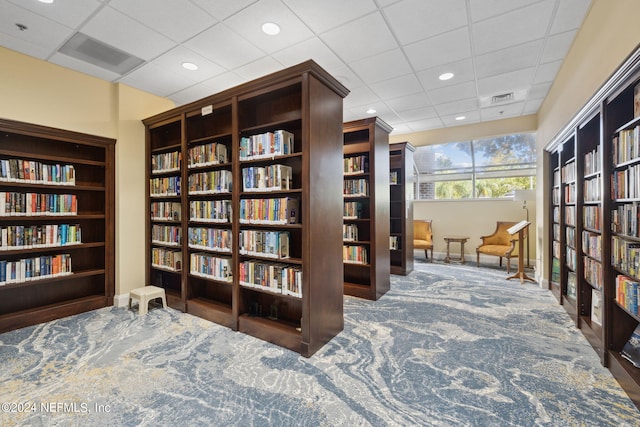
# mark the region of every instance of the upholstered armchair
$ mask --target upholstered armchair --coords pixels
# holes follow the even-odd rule
[[[428,250],[432,251],[431,252],[431,263],[433,260],[433,245],[432,220],[413,220],[414,231],[414,249],[424,249],[426,259],[429,260]]]
[[[518,236],[516,235],[511,236],[507,230],[518,223],[516,222],[498,221],[496,225],[496,229],[492,234],[480,237],[482,241],[480,245],[476,248],[477,258],[477,266],[479,266],[479,258],[481,253],[487,255],[498,256],[500,259],[499,263],[502,267],[502,258],[506,258],[507,266],[507,273],[510,273],[510,259],[518,256],[517,246]]]

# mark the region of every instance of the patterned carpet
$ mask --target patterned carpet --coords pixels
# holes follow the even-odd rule
[[[467,266],[447,266],[417,262],[415,271],[408,277],[392,276],[392,290],[377,302],[345,297],[345,330],[308,360],[294,353],[175,310],[153,309],[143,318],[124,308],[107,308],[0,335],[0,425],[61,426],[174,426],[178,425],[243,426],[640,426],[640,414],[605,368],[601,367],[595,353],[551,295],[534,284],[505,280],[505,271]]]

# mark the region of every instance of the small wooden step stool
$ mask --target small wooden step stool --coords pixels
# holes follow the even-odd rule
[[[130,291],[129,296],[129,309],[131,309],[132,303],[132,299],[137,299],[139,302],[138,315],[146,315],[148,311],[148,303],[153,300],[157,298],[162,298],[163,309],[167,307],[166,300],[165,289],[150,285],[143,287],[134,289]]]

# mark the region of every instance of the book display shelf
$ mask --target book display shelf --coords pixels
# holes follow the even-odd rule
[[[292,350],[309,357],[343,329],[343,274],[340,230],[342,223],[342,100],[349,91],[311,60],[298,65],[146,119],[150,188],[148,226],[149,244],[148,283],[165,288],[173,307]],[[155,156],[160,154],[172,160],[168,169],[157,169]],[[155,178],[168,178],[159,194],[153,191]],[[162,261],[157,265],[154,255],[155,250],[161,250]],[[165,194],[164,186],[178,191]],[[162,209],[163,215],[155,216],[155,209]]]
[[[389,240],[390,250],[390,273],[398,275],[407,275],[413,271],[413,187],[414,183],[413,164],[413,154],[416,148],[407,142],[389,144],[390,166],[390,236]]]
[[[550,237],[550,290],[561,292],[561,302],[598,355],[603,365],[607,366],[635,404],[640,408],[640,367],[640,360],[636,360],[640,343],[630,339],[640,322],[638,311],[638,288],[640,284],[640,233],[638,229],[640,213],[640,51],[633,53],[546,149],[550,168],[550,199],[552,210]],[[575,162],[575,176],[573,180],[564,170],[571,162]],[[570,221],[575,206],[575,233],[567,223]],[[575,199],[572,193],[572,182],[575,182]],[[575,261],[572,252],[569,248],[575,249]]]
[[[344,123],[344,182],[343,195],[344,199],[343,250],[344,272],[344,294],[372,300],[377,300],[390,289],[390,269],[389,230],[390,224],[389,191],[389,134],[392,128],[379,118],[375,117]]]
[[[0,333],[112,305],[115,291],[115,140],[86,134],[8,120],[0,119]]]

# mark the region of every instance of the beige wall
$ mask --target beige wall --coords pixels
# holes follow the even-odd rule
[[[173,103],[168,100],[118,84],[108,82],[11,51],[0,46],[0,117],[112,138],[116,139],[116,295],[126,294],[133,288],[144,285],[144,237],[145,151],[144,128],[141,119],[174,107]]]
[[[446,245],[443,239],[443,235],[464,235],[470,237],[465,246],[466,261],[475,263],[476,257],[475,248],[481,243],[480,236],[491,234],[496,229],[496,221],[521,221],[526,219],[526,212],[523,208],[523,202],[508,200],[488,199],[490,200],[436,201],[420,201],[414,202],[414,219],[431,219],[434,236],[434,258],[443,258],[446,251]],[[532,222],[529,251],[530,264],[534,265],[536,254],[535,246],[536,238],[534,234],[536,201],[528,201],[529,218]],[[494,263],[498,262],[498,257],[481,257],[481,262]],[[458,255],[460,251],[458,244],[452,244],[450,253]],[[416,257],[424,257],[423,251],[415,251]]]
[[[640,40],[640,26],[637,21],[640,14],[640,0],[594,0],[590,11],[553,85],[538,114],[538,188],[537,197],[544,202],[538,204],[536,215],[540,218],[545,218],[549,209],[547,188],[548,184],[546,179],[548,175],[547,165],[542,166],[542,148],[550,142],[553,138],[578,112],[624,61],[637,47]],[[543,273],[544,279],[548,281],[548,263],[544,263],[549,255],[548,241],[549,225],[546,221],[538,221],[538,235],[544,236],[540,260],[539,270]]]

